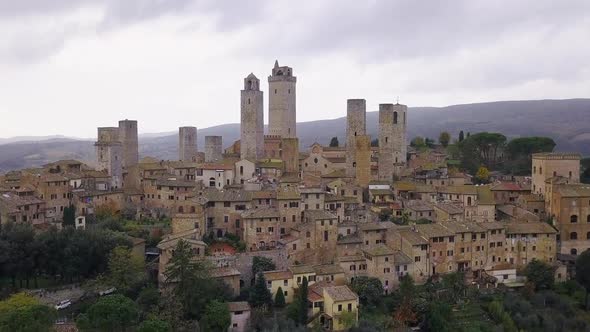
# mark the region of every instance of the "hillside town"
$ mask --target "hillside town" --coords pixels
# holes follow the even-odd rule
[[[303,300],[305,327],[339,331],[358,326],[365,296],[358,289],[359,281],[378,280],[380,295],[387,296],[399,292],[405,279],[410,277],[418,288],[451,275],[461,275],[465,287],[493,292],[497,289],[521,289],[529,284],[524,272],[530,264],[541,262],[550,267],[556,284],[575,279],[576,258],[590,248],[590,184],[581,183],[581,154],[552,151],[554,147],[522,153],[524,172],[502,172],[494,166],[504,160],[514,160],[505,146],[492,147],[491,133],[462,133],[458,138],[442,135],[438,141],[407,138],[408,106],[389,100],[379,101],[378,137],[368,136],[365,99],[346,100],[347,127],[345,141],[317,142],[310,146],[300,146],[297,134],[297,79],[293,68],[275,62],[268,77],[268,97],[263,96],[260,79],[252,72],[245,77],[240,95],[241,139],[227,143],[222,136],[205,136],[205,147],[197,146],[198,129],[192,123],[178,129],[178,160],[159,160],[139,154],[138,133],[142,121],[123,119],[116,126],[97,128],[96,161],[59,160],[38,168],[15,170],[0,176],[0,225],[28,224],[37,235],[70,227],[83,231],[95,229],[105,218],[134,222],[161,233],[155,242],[146,237],[126,235],[134,254],[149,263],[149,269],[162,294],[181,280],[170,271],[180,247],[187,247],[193,261],[209,263],[212,278],[222,282],[232,295],[226,303],[231,316],[228,331],[249,331],[258,303],[243,296],[244,291],[254,289],[260,280],[276,302],[280,297],[286,306]],[[472,144],[474,155],[456,152],[451,147]],[[255,261],[265,260],[271,268],[254,271]],[[418,320],[408,319],[406,326],[417,326]],[[269,119],[264,119],[264,106],[267,102]],[[481,140],[487,149],[477,148]],[[301,300],[303,286],[307,297]]]

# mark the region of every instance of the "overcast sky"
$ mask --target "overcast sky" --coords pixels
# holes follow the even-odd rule
[[[275,60],[292,67],[297,78],[297,121],[342,117],[346,114],[346,98],[366,98],[369,112],[377,109],[379,103],[395,102],[396,98],[410,106],[438,106],[474,102],[502,100],[590,97],[590,1],[549,1],[539,0],[505,1],[474,0],[456,1],[341,1],[334,1],[108,0],[0,0],[0,137],[58,134],[81,137],[96,137],[96,126],[115,126],[120,118],[138,119],[140,133],[175,131],[179,125],[205,127],[239,121],[239,99],[244,77],[252,72],[260,79],[265,95],[265,123],[268,119],[267,79]]]

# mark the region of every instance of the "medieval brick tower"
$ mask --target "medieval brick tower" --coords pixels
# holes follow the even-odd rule
[[[136,120],[120,120],[119,123],[119,140],[121,141],[123,150],[123,162],[122,164],[124,168],[128,168],[137,164],[139,160],[138,147],[138,124]]]
[[[365,99],[347,99],[347,119],[346,142],[346,175],[353,178],[356,174],[356,167],[357,163],[356,156],[356,137],[366,135],[366,103]]]
[[[285,66],[279,67],[278,61],[276,61],[272,70],[272,75],[268,77],[269,87],[269,134],[282,136],[284,138],[296,138],[296,77],[293,75],[292,68]]]
[[[111,188],[118,188],[122,187],[122,159],[123,151],[122,144],[119,140],[119,128],[115,127],[98,127],[98,138],[94,145],[95,145],[98,165],[97,170],[101,171],[104,170],[111,176]]]
[[[222,152],[222,136],[205,136],[205,163],[213,163],[218,162],[223,159]]]
[[[264,147],[264,125],[263,102],[263,93],[259,88],[260,80],[252,73],[244,79],[244,88],[241,92],[241,132],[240,153],[241,159],[249,159],[255,161],[263,157]]]
[[[188,162],[196,160],[197,151],[197,127],[179,127],[179,160]]]
[[[392,181],[395,175],[399,175],[399,173],[406,163],[407,146],[406,141],[407,106],[399,104],[379,104],[379,155],[378,170],[379,180],[386,181]]]

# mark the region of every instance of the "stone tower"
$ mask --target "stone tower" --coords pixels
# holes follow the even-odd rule
[[[363,99],[347,99],[347,119],[346,142],[346,170],[347,176],[352,177],[356,175],[356,137],[366,135],[366,101]]]
[[[196,160],[197,150],[197,127],[179,127],[179,160],[188,162]]]
[[[119,123],[119,139],[122,144],[123,152],[123,167],[128,168],[137,164],[139,160],[138,147],[138,124],[136,120],[120,120]]]
[[[356,160],[355,175],[355,183],[363,188],[367,188],[371,179],[371,136],[367,135],[360,135],[355,137],[355,156]]]
[[[241,130],[240,153],[241,159],[249,159],[255,161],[263,158],[264,148],[264,125],[263,102],[263,93],[259,88],[260,82],[252,72],[244,80],[244,88],[241,92]]]
[[[98,138],[94,145],[96,150],[97,160],[98,165],[97,170],[101,171],[105,170],[110,177],[111,175],[111,188],[122,188],[122,171],[123,151],[121,142],[119,140],[119,127],[98,127]]]
[[[282,154],[281,158],[284,163],[284,169],[285,173],[299,173],[299,142],[298,138],[282,138],[281,143],[282,147],[281,154]]]
[[[292,68],[285,66],[279,67],[278,61],[276,61],[272,70],[272,75],[268,77],[269,87],[269,134],[282,136],[284,138],[296,138],[296,77],[293,75]]]
[[[384,181],[392,181],[395,175],[399,175],[406,162],[407,147],[406,140],[407,106],[399,104],[379,104],[379,153],[378,170],[379,180]]]
[[[213,163],[222,160],[222,136],[205,136],[205,163]]]

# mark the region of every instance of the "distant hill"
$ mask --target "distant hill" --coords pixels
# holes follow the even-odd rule
[[[448,131],[456,138],[460,130],[474,133],[483,131],[500,132],[511,138],[523,136],[550,136],[557,142],[556,150],[578,152],[586,156],[590,155],[590,99],[506,101],[458,105],[443,107],[411,107],[408,112],[408,140],[418,135],[437,139],[440,131]],[[79,159],[92,162],[94,158],[93,142],[89,141],[67,139],[61,137],[38,142],[30,142],[36,138],[27,138],[28,142],[21,142],[5,144],[0,140],[0,172],[20,168],[37,166],[60,159]],[[303,151],[316,141],[323,144],[328,144],[331,137],[338,136],[342,145],[345,139],[346,118],[342,118],[298,123],[297,129],[300,140],[300,146]],[[151,156],[161,159],[176,159],[178,155],[178,139],[176,133],[140,134],[140,156]],[[239,124],[227,124],[198,130],[198,145],[201,152],[204,147],[204,136],[215,135],[223,136],[223,144],[226,148],[239,138]],[[378,112],[367,112],[367,131],[373,137],[377,137],[378,127]]]

